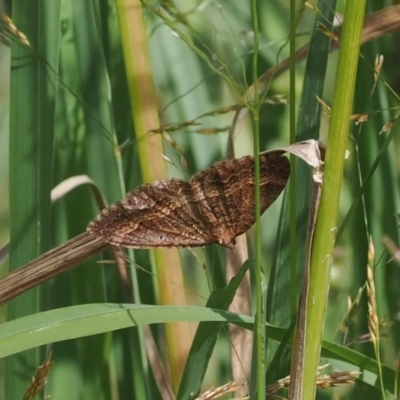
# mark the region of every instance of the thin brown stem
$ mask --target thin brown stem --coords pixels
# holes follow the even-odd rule
[[[97,254],[111,246],[87,232],[86,232],[51,250],[22,267],[4,276],[0,281],[0,305],[3,305],[20,294],[38,285],[43,282],[79,265],[96,254]]]

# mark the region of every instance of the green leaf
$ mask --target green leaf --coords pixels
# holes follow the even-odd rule
[[[253,329],[254,317],[231,313],[223,310],[200,307],[155,306],[109,303],[111,304],[93,304],[68,307],[44,312],[20,318],[0,325],[0,358],[6,357],[31,348],[65,340],[69,340],[92,335],[148,324],[189,321],[232,323],[247,329]],[[358,368],[376,375],[378,371],[378,366],[375,360],[349,348],[329,341],[323,341],[323,346],[322,356],[333,360],[344,361]],[[286,330],[266,324],[266,334],[269,338],[279,341],[284,337]],[[383,374],[385,385],[390,391],[394,387],[395,371],[383,365]],[[362,380],[370,384],[370,377],[362,376]]]

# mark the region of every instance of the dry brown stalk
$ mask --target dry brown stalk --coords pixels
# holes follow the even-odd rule
[[[251,369],[253,334],[251,330],[245,329],[236,325],[229,324],[229,329],[231,345],[231,371],[233,380],[237,382],[242,382],[246,381],[250,375]],[[226,277],[228,282],[236,275],[243,264],[248,258],[248,252],[246,239],[246,235],[242,235],[237,238],[236,251],[227,250],[226,255]],[[240,313],[246,315],[252,315],[250,284],[250,276],[249,271],[247,271],[235,294],[235,296],[229,308],[229,312]],[[236,396],[245,395],[245,387],[243,387],[236,392]]]
[[[326,374],[317,376],[317,380],[316,384],[319,389],[325,389],[337,386],[341,384],[353,384],[355,380],[362,372],[356,371],[339,371]]]
[[[4,304],[20,294],[36,286],[41,283],[77,266],[93,256],[110,247],[110,245],[95,237],[88,232],[86,232],[70,240],[66,243],[53,249],[20,268],[8,274],[0,280],[0,305]]]
[[[316,386],[321,389],[325,389],[337,386],[343,384],[353,384],[355,380],[361,373],[358,371],[339,371],[333,372],[326,374],[319,373],[328,366],[326,365],[318,367],[318,374],[316,382]],[[268,386],[266,392],[266,396],[274,396],[280,389],[289,387],[290,383],[290,376],[288,376]]]
[[[371,341],[375,346],[379,337],[379,320],[377,314],[376,291],[375,289],[373,265],[374,257],[374,246],[371,238],[370,241],[368,255],[367,278],[366,286],[368,301],[368,325],[370,336]]]
[[[226,384],[216,388],[212,388],[203,393],[198,397],[194,400],[213,400],[221,397],[227,395],[225,394],[231,393],[236,391],[244,386],[244,384],[240,384],[232,381]],[[235,400],[245,400],[250,398],[246,395],[245,397],[235,398]]]
[[[400,263],[400,250],[397,246],[389,237],[386,236],[383,238],[383,242],[385,246],[393,258],[392,259],[398,263]]]
[[[30,44],[25,34],[17,29],[10,17],[9,17],[5,14],[1,14],[4,23],[6,27],[6,30],[13,35],[18,39],[24,44],[30,47]]]
[[[31,383],[27,389],[24,395],[23,400],[28,400],[32,399],[43,390],[47,380],[48,375],[53,364],[51,358],[52,354],[50,352],[44,363],[40,366],[39,366],[35,375],[32,379]]]

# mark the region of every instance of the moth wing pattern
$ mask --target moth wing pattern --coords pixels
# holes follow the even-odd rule
[[[239,159],[233,159],[218,163],[191,178],[189,182],[175,179],[143,185],[127,195],[125,199],[104,210],[88,227],[90,233],[113,245],[134,248],[175,247],[193,247],[216,243],[232,249],[235,243],[235,238],[249,229],[255,223],[255,174],[254,157],[246,156]],[[280,194],[285,186],[290,174],[290,163],[281,150],[260,154],[261,214],[265,211]]]
[[[207,231],[193,213],[193,205],[182,202],[182,198],[190,192],[190,186],[188,182],[180,180],[158,181],[153,185],[147,184],[140,187],[131,193],[123,200],[104,210],[89,226],[89,231],[96,236],[113,245],[131,248],[176,247],[178,242],[180,247],[193,247],[211,243],[215,241],[213,237],[207,234]]]

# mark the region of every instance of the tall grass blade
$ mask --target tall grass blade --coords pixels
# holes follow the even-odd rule
[[[37,51],[46,58],[54,70],[58,70],[59,38],[59,1],[47,1],[35,2],[20,0],[13,3],[14,25],[28,37],[31,47],[24,44],[17,38],[12,42],[12,63],[10,113],[10,240],[10,269],[13,270],[39,255],[50,247],[50,193],[52,185],[54,116],[55,112],[55,99],[57,84],[54,78],[50,79],[47,68],[35,52]],[[20,356],[9,358],[6,363],[5,390],[5,399],[21,399],[37,366],[43,361],[38,348],[27,352]],[[42,298],[39,289],[35,289],[12,301],[8,307],[8,318],[13,319],[40,311]]]

